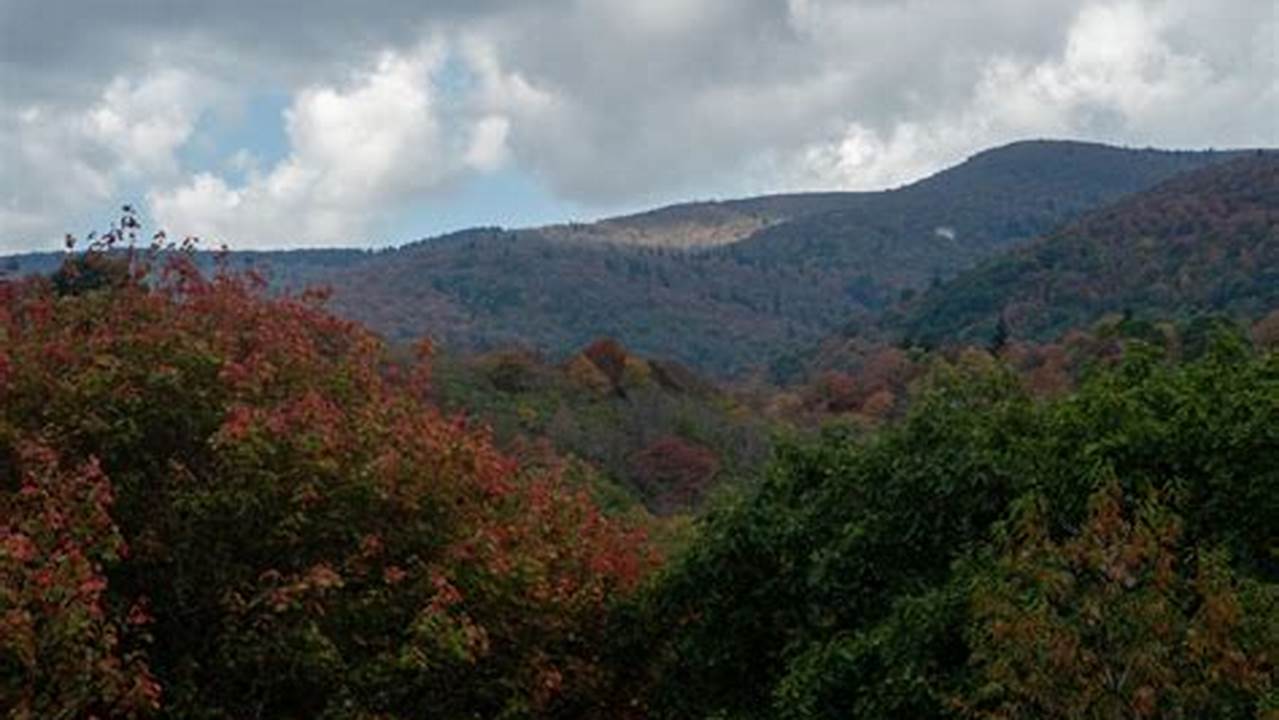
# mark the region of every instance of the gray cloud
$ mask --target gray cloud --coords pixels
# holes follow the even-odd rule
[[[1139,145],[1196,146],[1276,145],[1279,140],[1279,20],[1272,0],[972,0],[960,4],[927,0],[601,0],[381,2],[221,2],[0,0],[0,244],[56,232],[65,215],[134,185],[145,189],[165,220],[240,234],[247,243],[264,244],[294,218],[312,214],[307,241],[340,242],[368,227],[371,216],[508,162],[541,179],[559,196],[590,207],[632,206],[676,198],[798,188],[883,186],[903,182],[992,144],[1029,136],[1068,136]],[[199,119],[264,91],[290,96],[286,157],[237,180],[214,168],[180,167],[175,153],[198,132]],[[343,153],[329,152],[311,135],[326,128],[337,134],[353,129],[382,139]],[[355,174],[372,180],[345,205],[331,190]],[[422,113],[410,123],[395,114]],[[440,55],[426,63],[423,47]]]

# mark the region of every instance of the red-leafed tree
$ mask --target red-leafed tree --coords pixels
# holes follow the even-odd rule
[[[815,399],[825,411],[835,413],[849,412],[857,409],[864,398],[865,391],[862,385],[858,383],[857,379],[847,373],[832,371],[823,374],[816,383],[817,396]]]
[[[1279,310],[1274,310],[1253,325],[1251,334],[1256,345],[1260,348],[1270,349],[1279,348]]]
[[[6,659],[6,673],[0,677],[0,699],[12,718],[40,717],[143,716],[159,707],[160,689],[145,660],[149,619],[145,598],[108,597],[104,567],[121,559],[128,549],[111,515],[112,487],[95,461],[78,468],[61,468],[56,454],[46,446],[24,443],[9,448],[8,469],[16,475],[17,491],[0,495],[0,598],[0,656]]]
[[[603,713],[606,670],[596,660],[611,603],[637,585],[656,559],[638,530],[607,518],[552,466],[526,470],[494,449],[486,434],[425,404],[426,368],[394,364],[374,335],[324,312],[316,295],[269,298],[251,277],[203,276],[182,253],[153,266],[98,251],[78,258],[75,274],[0,283],[0,619],[0,704],[24,717],[132,717],[160,707],[168,715],[210,717],[480,717]],[[83,268],[124,268],[125,272],[85,274]]]
[[[623,346],[612,338],[602,338],[591,343],[581,353],[606,375],[615,387],[619,387],[623,380],[628,354]]]
[[[720,460],[712,450],[675,436],[666,436],[655,441],[635,454],[631,459],[632,476],[636,486],[658,513],[669,513],[694,507],[711,485],[720,468]]]

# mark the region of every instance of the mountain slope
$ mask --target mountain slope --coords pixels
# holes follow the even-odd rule
[[[333,278],[335,310],[364,322],[397,341],[430,335],[450,348],[463,351],[484,350],[511,344],[528,344],[559,355],[603,335],[614,336],[642,354],[673,358],[696,366],[732,372],[756,357],[764,357],[789,337],[806,337],[838,320],[852,302],[831,303],[795,269],[776,270],[740,264],[720,254],[563,242],[547,238],[538,232],[485,229],[459,233],[387,253]],[[882,303],[877,296],[866,302]]]
[[[610,218],[588,224],[576,223],[545,226],[537,229],[542,236],[559,240],[681,249],[697,249],[731,244],[748,237],[766,228],[800,218],[840,209],[856,201],[860,193],[841,192],[769,195],[735,200],[683,203],[625,216]]]
[[[271,251],[199,251],[194,254],[197,265],[206,272],[214,270],[221,262],[234,271],[253,270],[263,275],[275,288],[296,290],[316,285],[322,285],[335,273],[358,265],[374,255],[373,251],[346,248],[324,249],[317,248]],[[0,257],[0,278],[54,273],[68,256],[65,251],[35,252]]]
[[[1078,214],[1153,185],[1175,175],[1230,156],[1223,153],[1132,150],[1087,143],[1055,141],[1025,141],[985,151],[958,166],[894,191],[851,196],[843,208],[805,216],[765,229],[733,248],[742,259],[773,264],[802,263],[817,257],[828,264],[864,272],[897,285],[920,286],[935,278],[946,278],[1007,247],[1049,232]]]
[[[948,342],[983,342],[994,336],[998,325],[1013,337],[1045,339],[1072,327],[1086,325],[1104,313],[1124,311],[1169,317],[1214,312],[1254,316],[1279,305],[1279,152],[1261,152],[1187,174],[1088,215],[1049,236],[997,258],[928,293],[890,326],[908,339],[925,344]]]
[[[545,439],[560,457],[584,460],[593,468],[591,483],[602,504],[614,509],[632,507],[637,500],[658,515],[695,510],[716,485],[749,477],[767,458],[773,425],[738,399],[676,363],[635,356],[614,341],[601,338],[561,363],[550,363],[535,353],[511,348],[469,357],[455,357],[443,352],[432,358],[431,397],[447,412],[460,412],[490,428],[498,446],[517,455],[540,447],[538,439]]]
[[[935,278],[949,276],[998,251],[1048,231],[1105,201],[1152,186],[1172,175],[1226,158],[1227,154],[1126,150],[1082,143],[1028,142],[988,151],[927,180],[894,191],[768,197],[726,203],[679,206],[574,229],[563,226],[525,230],[477,229],[416,243],[377,256],[333,276],[335,308],[398,340],[430,335],[459,350],[484,349],[519,341],[559,354],[602,335],[612,335],[642,354],[673,358],[715,373],[729,374],[765,364],[786,348],[817,341],[853,316],[873,318],[907,289],[921,288]],[[724,239],[750,216],[764,228],[731,245],[689,251],[659,247],[655,228],[682,227],[684,233]],[[715,215],[726,221],[731,229],[711,230]]]
[[[613,336],[641,354],[674,359],[723,376],[766,365],[789,349],[814,343],[852,319],[871,323],[904,295],[954,275],[995,254],[1050,231],[1092,209],[1186,171],[1232,157],[1231,153],[1131,150],[1076,142],[1030,141],[989,150],[925,180],[891,191],[807,193],[681,204],[588,224],[565,224],[519,230],[472,229],[379,252],[348,250],[230,254],[231,267],[263,269],[277,288],[326,283],[334,288],[333,309],[368,324],[394,341],[430,336],[459,351],[483,350],[515,343],[562,355],[601,336]],[[47,271],[60,254],[0,259],[0,274]]]

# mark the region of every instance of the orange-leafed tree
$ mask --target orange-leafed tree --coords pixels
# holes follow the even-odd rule
[[[610,381],[615,388],[621,386],[629,355],[624,347],[618,342],[611,338],[602,338],[593,342],[582,351],[583,356],[590,360]]]
[[[977,676],[971,695],[959,704],[971,718],[1118,718],[1273,717],[1275,653],[1279,645],[1279,600],[1274,587],[1241,579],[1233,573],[1223,554],[1208,549],[1182,547],[1180,521],[1153,498],[1134,510],[1125,503],[1118,483],[1111,482],[1091,496],[1088,521],[1076,535],[1055,541],[1046,530],[1046,514],[1039,500],[1025,501],[992,570],[977,580],[972,598],[973,625],[969,634]]]

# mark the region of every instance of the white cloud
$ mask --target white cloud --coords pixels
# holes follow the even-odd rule
[[[208,172],[198,174],[179,187],[152,191],[148,199],[158,223],[175,234],[198,234],[210,240],[240,246],[268,247],[302,243],[309,245],[359,244],[380,214],[415,194],[429,191],[460,168],[447,151],[439,117],[441,108],[432,80],[445,59],[440,43],[429,43],[410,53],[383,53],[374,66],[339,86],[314,86],[302,90],[283,114],[290,153],[267,172],[249,171],[246,181],[238,186]],[[488,153],[478,160],[494,162],[500,149],[488,147],[473,153]],[[500,141],[489,124],[484,142]]]
[[[113,79],[89,107],[78,109],[48,104],[31,104],[0,116],[0,223],[0,250],[11,242],[14,248],[61,235],[86,207],[114,203],[133,185],[174,177],[178,167],[176,153],[191,136],[206,103],[215,102],[220,90],[214,85],[184,72],[171,69],[160,71],[133,82],[121,78]]]
[[[126,174],[152,178],[162,178],[178,171],[174,154],[190,137],[202,104],[210,102],[211,98],[200,99],[200,94],[208,90],[197,87],[192,78],[182,71],[166,69],[136,85],[120,77],[108,85],[100,102],[90,110],[82,120],[78,129],[87,141],[108,149],[117,164],[111,170]]]
[[[508,152],[507,139],[510,129],[510,119],[501,115],[490,115],[483,118],[475,125],[470,145],[466,153],[465,160],[467,165],[484,172],[491,172],[501,167],[506,161]]]
[[[1142,145],[1179,146],[1213,144],[1273,144],[1279,140],[1279,97],[1263,67],[1242,74],[1237,66],[1218,68],[1197,42],[1178,48],[1169,40],[1187,19],[1184,4],[1128,2],[1090,2],[1073,18],[1059,54],[1033,59],[1002,53],[989,56],[963,102],[940,106],[933,112],[884,123],[878,128],[852,120],[837,137],[810,144],[784,172],[794,185],[862,189],[890,186],[912,180],[985,147],[1023,137],[1069,137]],[[1267,62],[1263,51],[1251,59],[1260,64]]]

